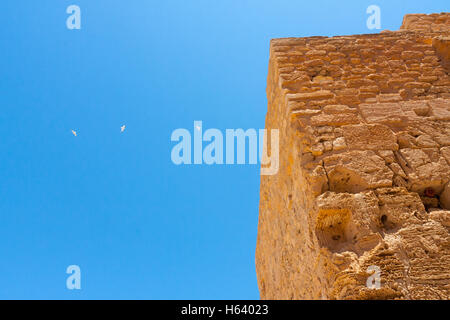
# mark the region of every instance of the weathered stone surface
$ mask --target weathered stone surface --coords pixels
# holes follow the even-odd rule
[[[380,235],[375,232],[379,228],[380,211],[378,205],[378,199],[373,191],[354,194],[348,193],[337,193],[328,191],[316,198],[318,208],[315,223],[315,228],[319,243],[323,246],[329,248],[332,252],[353,251],[361,253],[376,246],[382,239]]]
[[[352,152],[338,154],[329,156],[323,159],[325,169],[327,173],[330,190],[340,192],[350,192],[354,193],[369,189],[374,189],[380,187],[392,186],[393,173],[385,164],[384,160],[372,151],[350,151]]]
[[[408,119],[402,110],[400,104],[396,103],[378,103],[376,104],[360,104],[359,106],[361,113],[365,120],[369,123],[376,123],[397,124],[406,123]]]
[[[442,120],[446,121],[450,120],[450,100],[442,99],[437,99],[435,100],[429,101],[430,109],[430,116],[433,117],[433,120]]]
[[[376,124],[372,125],[362,124],[360,125],[351,125],[343,127],[345,140],[349,149],[368,150],[398,150],[398,146],[396,137],[390,128],[384,125]]]
[[[427,149],[413,149],[407,148],[399,150],[399,153],[407,163],[402,163],[411,185],[410,190],[422,193],[427,188],[432,188],[436,193],[440,193],[445,185],[450,179],[450,168],[444,158],[439,156],[438,150],[433,148]]]
[[[311,120],[312,125],[317,126],[321,126],[332,125],[337,126],[349,124],[358,123],[360,122],[359,116],[354,114],[348,113],[350,114],[341,113],[343,114],[323,114],[317,115],[312,117]]]
[[[266,129],[280,129],[280,167],[277,175],[261,177],[260,208],[256,257],[256,267],[261,298],[266,299],[450,299],[450,91],[449,60],[450,13],[406,15],[400,31],[366,35],[275,39],[271,43],[267,92],[268,102]],[[381,271],[381,288],[371,289],[365,284],[374,265]]]
[[[447,161],[450,166],[450,147],[444,147],[440,149],[441,153]]]
[[[316,100],[320,100],[329,98],[333,97],[333,95],[330,91],[326,90],[322,90],[324,91],[317,91],[309,93],[288,94],[287,93],[286,98],[290,101],[297,101]]]

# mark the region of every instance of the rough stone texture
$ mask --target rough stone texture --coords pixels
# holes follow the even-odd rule
[[[266,129],[280,129],[280,167],[277,175],[261,177],[260,209],[256,255],[256,266],[261,299],[450,299],[450,92],[449,57],[450,13],[427,15],[406,15],[400,30],[364,35],[275,39],[271,41],[267,92],[268,102]],[[381,289],[371,289],[366,286],[369,265],[381,268]]]

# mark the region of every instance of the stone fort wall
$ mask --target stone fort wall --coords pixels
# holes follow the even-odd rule
[[[278,174],[271,176],[261,176],[260,208],[256,257],[256,267],[261,299],[450,299],[450,97],[449,58],[450,13],[428,15],[406,15],[400,30],[364,35],[275,39],[271,41],[267,87],[268,109],[266,120],[266,129],[279,129],[280,167]],[[371,274],[367,269],[375,265],[381,272],[381,288],[369,289],[365,283]]]

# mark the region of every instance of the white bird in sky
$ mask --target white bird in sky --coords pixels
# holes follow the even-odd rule
[[[72,134],[75,136],[77,136],[77,132],[73,130],[71,130]]]
[[[121,127],[121,132],[125,132],[124,131],[126,127],[127,126],[123,125]]]

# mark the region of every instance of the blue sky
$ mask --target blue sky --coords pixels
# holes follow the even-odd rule
[[[263,128],[267,104],[265,93],[270,38],[278,37],[372,33],[366,27],[366,8],[372,4],[380,5],[382,29],[398,30],[404,14],[448,11],[448,1],[266,1],[262,0],[214,1],[28,0],[2,0],[0,17],[0,299],[259,299],[254,259],[257,231],[259,192],[259,167],[255,165],[173,165],[170,156],[174,143],[170,141],[171,132],[178,127],[193,130],[193,120],[203,120],[203,128]],[[67,290],[65,269],[72,263],[81,267],[81,290]],[[81,30],[68,30],[66,9],[71,3],[81,7]],[[127,129],[121,134],[120,127],[124,123]]]

